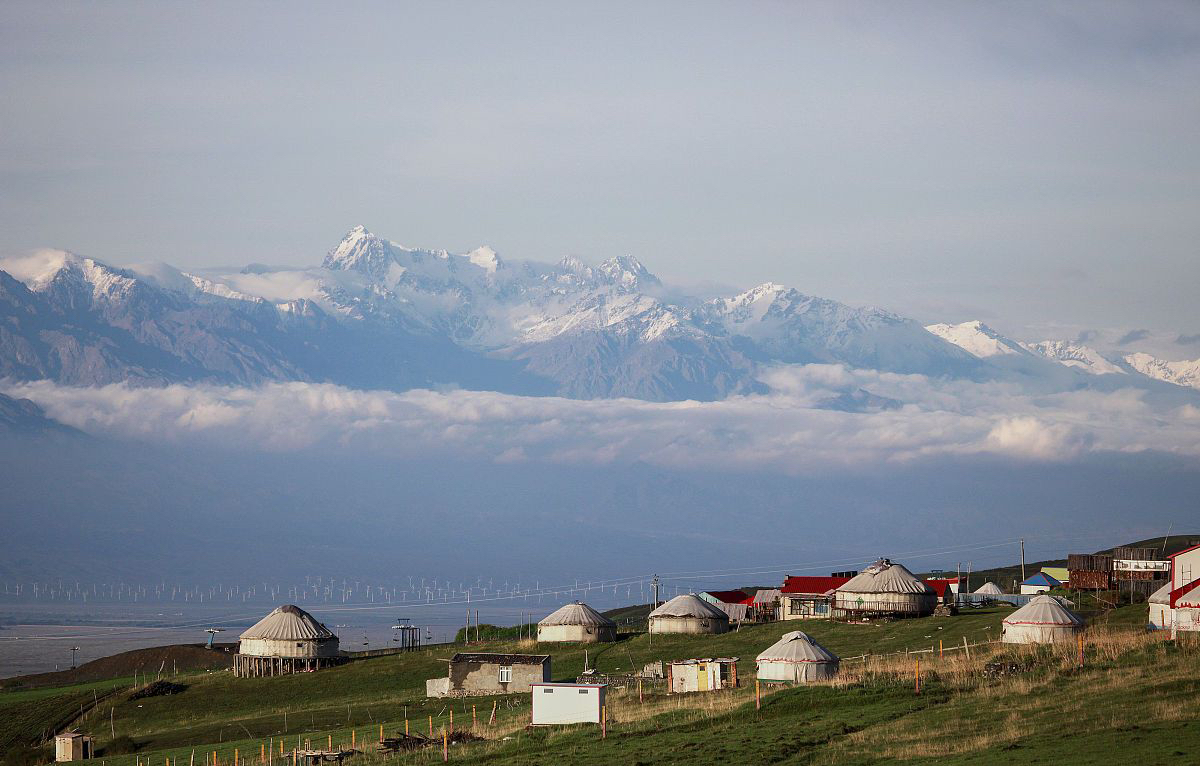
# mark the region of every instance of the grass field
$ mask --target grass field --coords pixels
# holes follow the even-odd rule
[[[424,680],[445,674],[445,660],[461,645],[358,661],[316,673],[261,679],[236,679],[226,672],[183,674],[170,679],[188,688],[175,695],[129,700],[129,681],[0,694],[0,738],[11,744],[9,761],[26,761],[36,753],[20,747],[91,701],[95,707],[79,725],[105,747],[114,734],[138,753],[113,757],[116,763],[185,764],[194,756],[199,765],[214,751],[227,764],[235,752],[256,762],[265,746],[365,742],[369,753],[354,760],[365,765],[385,760],[371,752],[382,723],[387,732],[403,731],[406,717],[413,732],[446,727],[471,728],[473,707],[486,742],[453,746],[451,760],[485,764],[687,763],[715,760],[746,763],[1110,763],[1114,751],[1132,763],[1200,762],[1200,730],[1192,706],[1200,687],[1200,650],[1191,643],[1172,644],[1143,631],[1145,606],[1120,608],[1092,621],[1085,667],[1078,669],[1074,647],[1027,649],[993,644],[939,656],[937,649],[995,640],[1007,608],[970,610],[960,615],[862,626],[816,621],[749,626],[722,636],[686,637],[627,634],[617,643],[587,648],[587,661],[601,672],[624,672],[656,659],[739,655],[742,689],[695,695],[649,695],[640,704],[636,692],[610,693],[608,737],[602,741],[596,726],[527,731],[528,695],[448,701],[424,698]],[[845,659],[837,682],[798,688],[766,687],[761,710],[755,708],[752,658],[787,630],[804,629]],[[541,644],[535,650],[552,654],[555,679],[572,679],[584,669],[583,647]],[[984,664],[999,657],[1019,663],[1029,671],[993,679],[984,678]],[[472,649],[535,651],[534,643],[508,639],[473,645]],[[441,759],[440,748],[388,758],[391,763],[426,763]],[[904,653],[921,649],[922,692],[913,691],[915,656]],[[496,725],[485,725],[495,703]]]

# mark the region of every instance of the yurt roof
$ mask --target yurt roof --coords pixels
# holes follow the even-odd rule
[[[1081,617],[1063,606],[1061,602],[1052,596],[1043,594],[1035,597],[1026,604],[1013,612],[1002,621],[1007,625],[1054,625],[1067,626],[1072,625],[1081,626],[1085,623]]]
[[[278,607],[261,620],[240,635],[240,639],[295,640],[315,640],[333,638],[334,634],[307,612],[297,606],[288,604]]]
[[[974,594],[987,595],[1003,595],[1003,591],[993,582],[989,581],[975,591]]]
[[[1150,595],[1148,601],[1151,603],[1166,604],[1170,604],[1170,595],[1172,590],[1170,580],[1167,583]]]
[[[809,635],[801,631],[793,631],[783,635],[776,643],[769,647],[757,656],[757,661],[809,662],[815,663],[834,662],[840,660],[837,656],[819,644]]]
[[[883,557],[844,584],[836,589],[840,592],[865,593],[885,593],[916,594],[933,593],[933,590],[902,565]]]
[[[716,606],[705,601],[693,594],[682,594],[668,601],[650,613],[648,617],[666,617],[716,619],[728,619],[727,614]]]
[[[578,601],[563,606],[538,622],[538,626],[576,626],[599,627],[615,627],[616,623],[583,602]]]

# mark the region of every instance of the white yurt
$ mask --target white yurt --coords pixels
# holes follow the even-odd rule
[[[1171,611],[1170,602],[1171,584],[1169,580],[1164,586],[1154,592],[1148,599],[1149,607],[1149,615],[1148,624],[1151,629],[1166,629],[1171,627]]]
[[[714,634],[727,632],[729,628],[729,617],[724,611],[692,594],[683,594],[675,597],[651,612],[648,619],[650,633]]]
[[[756,657],[758,680],[769,682],[805,682],[831,679],[838,673],[840,658],[822,646],[807,634],[801,631],[793,631],[784,634],[777,642]]]
[[[1084,627],[1084,620],[1078,615],[1068,609],[1057,599],[1049,595],[1043,594],[1034,597],[1026,604],[1013,612],[1003,620],[1001,636],[1002,642],[1019,644],[1030,643],[1049,643],[1057,641],[1072,640]]]
[[[537,637],[538,642],[578,642],[583,643],[610,642],[616,640],[617,628],[616,623],[582,602],[577,601],[562,607],[538,622]]]
[[[993,596],[1004,595],[1003,591],[993,582],[989,581],[973,592],[976,595]]]
[[[894,617],[911,617],[932,615],[939,601],[935,591],[900,564],[881,558],[834,591],[833,616],[852,619],[889,616]]]
[[[333,664],[340,657],[338,637],[305,610],[293,605],[283,605],[275,609],[261,620],[241,634],[234,672],[239,676],[274,675],[316,669]]]

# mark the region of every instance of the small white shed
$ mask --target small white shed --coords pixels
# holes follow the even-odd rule
[[[607,686],[602,684],[540,683],[531,684],[532,703],[532,725],[556,725],[580,723],[600,723],[603,717]]]
[[[57,762],[68,762],[93,758],[93,738],[76,732],[66,732],[55,736],[55,753]]]

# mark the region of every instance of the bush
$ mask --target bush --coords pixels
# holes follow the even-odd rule
[[[141,745],[132,738],[126,735],[122,735],[110,741],[102,748],[98,750],[97,755],[106,756],[135,753],[140,749]]]

